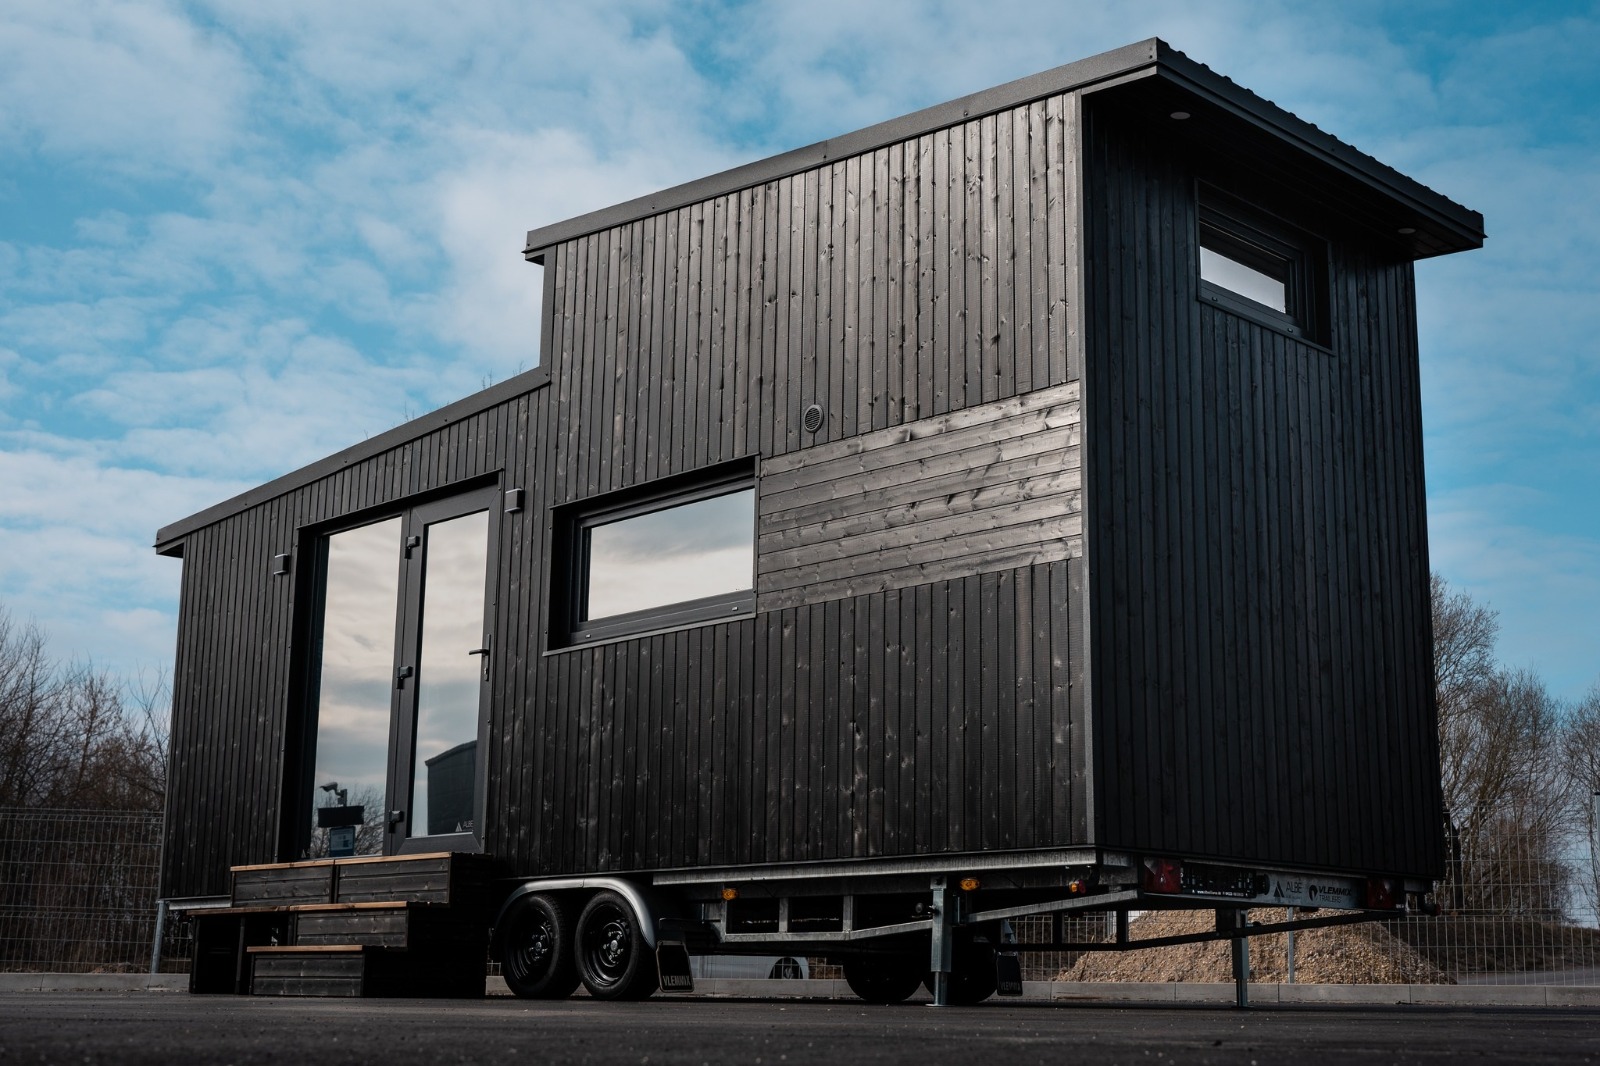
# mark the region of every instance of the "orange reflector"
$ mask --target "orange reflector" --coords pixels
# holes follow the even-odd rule
[[[974,891],[980,887],[980,883],[978,879],[972,877],[962,878],[959,884],[960,890],[968,892]]]
[[[731,887],[724,887],[721,892],[721,898],[725,901],[732,901],[738,898],[739,894],[738,889]]]

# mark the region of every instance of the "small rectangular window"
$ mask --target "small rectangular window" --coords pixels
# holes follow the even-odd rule
[[[1325,249],[1320,241],[1290,226],[1222,195],[1203,191],[1199,209],[1199,273],[1201,298],[1231,311],[1257,319],[1299,337],[1320,342],[1325,300]]]
[[[751,612],[754,606],[755,488],[748,472],[733,477],[723,476],[608,500],[600,506],[572,508],[566,516],[563,552],[568,558],[571,580],[564,627],[569,642],[580,642],[727,618]]]

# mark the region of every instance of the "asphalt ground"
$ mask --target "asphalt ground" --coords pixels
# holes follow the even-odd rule
[[[33,993],[0,994],[0,1064],[278,1064],[391,1066],[458,1063],[808,1064],[812,1063],[963,1064],[967,1066],[1167,1064],[1388,1063],[1560,1063],[1566,1066],[1600,1062],[1600,1012],[1591,1008],[1486,1008],[1274,1006],[1241,1011],[1219,1006],[1111,1007],[1045,1003],[943,1008],[912,1004],[887,1007],[835,1001],[673,1000],[659,997],[637,1004],[609,1004],[581,997],[543,1004],[498,997],[477,1001],[277,999],[142,992]]]

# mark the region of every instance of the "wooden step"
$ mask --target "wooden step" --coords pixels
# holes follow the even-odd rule
[[[378,949],[360,945],[332,946],[253,946],[248,949],[250,968],[249,991],[251,995],[274,996],[359,997],[367,994],[368,956]]]
[[[333,944],[325,945],[252,946],[248,950],[251,995],[326,997],[401,997],[482,998],[486,983],[483,950],[439,949],[397,951],[371,945]]]
[[[301,862],[232,867],[231,901],[235,907],[329,903],[383,902],[411,902],[487,907],[490,882],[496,872],[495,863],[484,855],[466,853],[429,853],[412,855],[313,860]]]

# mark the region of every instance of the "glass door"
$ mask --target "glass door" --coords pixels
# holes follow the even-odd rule
[[[308,858],[345,854],[372,855],[414,850],[476,850],[482,799],[478,750],[491,667],[491,607],[487,594],[493,530],[489,518],[493,492],[483,492],[424,505],[322,538],[317,585],[319,609],[309,671],[309,774],[300,775],[310,796]]]

